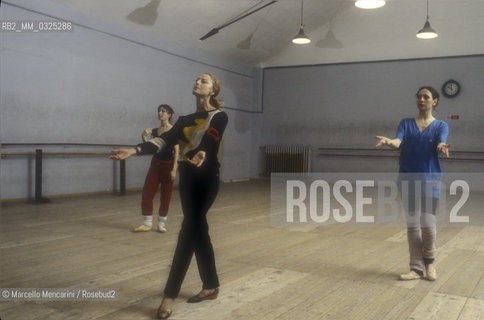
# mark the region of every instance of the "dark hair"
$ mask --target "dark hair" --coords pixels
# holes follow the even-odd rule
[[[160,106],[159,104],[157,111],[158,109],[158,114],[162,108],[166,110],[169,115],[170,113],[170,121],[174,113],[174,110],[169,105],[165,104],[161,104]]]
[[[418,89],[417,94],[422,90],[426,89],[427,90],[432,94],[432,97],[434,100],[437,99],[437,102],[435,106],[434,105],[434,110],[437,106],[439,101],[440,96],[438,90],[430,86],[423,86]]]

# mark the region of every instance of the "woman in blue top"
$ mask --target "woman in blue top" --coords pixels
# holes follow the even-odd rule
[[[432,87],[424,86],[418,90],[416,95],[419,114],[414,118],[406,118],[401,121],[398,127],[396,136],[393,140],[382,136],[375,136],[379,141],[375,147],[387,146],[394,149],[400,149],[400,164],[399,185],[402,195],[403,203],[407,213],[407,234],[410,256],[410,272],[400,275],[400,280],[413,280],[422,278],[425,270],[425,279],[433,281],[437,278],[434,262],[436,234],[436,206],[439,198],[442,173],[440,162],[439,152],[449,158],[449,149],[450,145],[446,143],[449,129],[447,124],[443,121],[435,119],[432,113],[439,101],[439,92]]]

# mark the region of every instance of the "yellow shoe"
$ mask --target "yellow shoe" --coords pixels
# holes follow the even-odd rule
[[[136,227],[132,230],[135,232],[144,232],[149,231],[153,228],[152,227],[144,224],[138,227]]]

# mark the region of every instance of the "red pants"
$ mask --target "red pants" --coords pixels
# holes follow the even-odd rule
[[[148,172],[145,181],[143,189],[141,207],[142,211],[142,215],[152,215],[153,211],[153,199],[161,182],[160,193],[160,201],[159,216],[167,216],[171,197],[173,181],[170,174],[173,167],[173,161],[163,161],[153,158]]]

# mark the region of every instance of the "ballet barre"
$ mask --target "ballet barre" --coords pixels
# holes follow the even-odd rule
[[[44,156],[97,156],[108,157],[112,152],[45,152],[41,149],[36,149],[35,152],[0,152],[1,158],[10,157],[18,157],[16,156],[25,157],[35,157],[35,195],[34,202],[39,203],[45,203],[50,200],[42,196],[42,162]],[[119,195],[126,195],[126,160],[120,160],[119,178],[120,176],[119,185]],[[12,145],[29,145],[27,144],[9,144]],[[62,145],[60,144],[46,144],[49,145]],[[67,144],[70,145],[82,145],[80,144]],[[102,145],[91,145],[90,146],[104,146]],[[119,145],[115,146],[119,148]]]
[[[399,151],[390,149],[354,148],[335,148],[319,147],[317,157],[353,157],[384,158],[399,158]],[[484,151],[476,151],[454,150],[450,150],[450,158],[441,157],[441,160],[446,161],[484,161]]]

